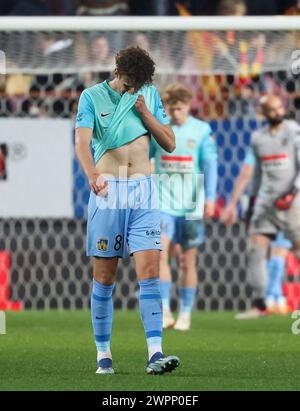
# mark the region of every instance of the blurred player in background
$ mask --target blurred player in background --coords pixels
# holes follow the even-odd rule
[[[159,269],[159,254],[161,249],[160,234],[160,217],[156,187],[152,180],[149,157],[150,133],[167,152],[172,152],[175,147],[174,135],[162,105],[159,93],[152,83],[155,64],[147,52],[137,47],[130,47],[119,52],[116,57],[115,79],[98,84],[83,91],[79,101],[76,128],[76,151],[91,186],[91,191],[88,209],[87,236],[87,254],[93,257],[93,284],[91,306],[91,313],[97,350],[98,374],[114,374],[110,347],[113,313],[113,304],[112,295],[115,284],[118,258],[128,257],[128,251],[134,255],[140,288],[140,312],[146,335],[148,350],[148,361],[146,369],[147,374],[160,374],[171,371],[179,365],[179,359],[175,356],[165,357],[162,350],[162,304],[160,292]],[[92,156],[90,149],[91,140],[94,151]]]
[[[268,312],[273,313],[286,314],[288,310],[285,297],[283,296],[282,283],[285,271],[285,261],[288,253],[292,246],[291,242],[283,237],[285,236],[281,231],[277,236],[275,241],[271,243],[270,257],[267,264],[268,278],[268,284],[266,292],[266,303]],[[237,205],[246,187],[251,179],[255,165],[255,158],[251,150],[249,150],[246,156],[239,175],[237,179],[230,199],[222,214],[222,221],[226,224],[234,224],[237,220]],[[254,197],[250,195],[249,205],[244,217],[247,227],[253,211]]]
[[[160,194],[161,224],[163,250],[160,255],[160,268],[161,290],[163,305],[163,328],[173,328],[184,331],[189,329],[191,325],[191,313],[195,298],[198,280],[196,266],[197,247],[203,243],[205,233],[204,220],[213,216],[216,197],[217,179],[217,153],[216,144],[212,137],[212,131],[208,123],[195,119],[189,114],[192,95],[189,89],[182,85],[176,84],[167,87],[163,97],[164,102],[171,121],[171,125],[176,139],[176,148],[171,156],[155,141],[151,142],[150,155],[155,159],[155,173],[159,175],[167,174],[174,183],[170,185],[168,179],[162,183]],[[171,245],[175,245],[180,264],[179,285],[180,309],[176,324],[170,309],[170,298],[172,282],[169,262]],[[195,177],[189,188],[184,178],[189,174]],[[195,200],[194,204],[188,197],[190,193]],[[196,176],[203,176],[203,172],[205,177],[197,181]],[[177,189],[181,184],[182,190]]]
[[[237,314],[237,319],[256,318],[266,314],[267,275],[267,255],[270,241],[275,239],[277,233],[281,230],[292,243],[296,254],[300,259],[300,126],[294,121],[284,119],[285,111],[281,99],[275,96],[265,96],[261,101],[262,113],[267,120],[267,125],[253,133],[249,155],[255,157],[253,184],[253,196],[256,197],[249,228],[250,242],[250,249],[248,262],[249,278],[253,291],[252,308],[244,313]]]

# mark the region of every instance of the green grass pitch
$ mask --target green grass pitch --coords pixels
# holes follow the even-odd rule
[[[292,320],[290,316],[282,317],[272,316],[256,320],[238,321],[234,320],[232,312],[195,312],[193,316],[192,330],[188,332],[169,330],[164,332],[164,350],[166,354],[174,354],[180,357],[182,364],[174,373],[157,376],[145,375],[146,347],[144,334],[138,311],[116,311],[113,325],[112,348],[116,375],[96,375],[95,349],[89,311],[26,311],[18,313],[7,312],[7,333],[0,336],[0,390],[84,390],[115,391],[145,390],[149,391],[162,390],[178,391],[193,390],[300,390],[300,335],[293,335],[291,331]]]

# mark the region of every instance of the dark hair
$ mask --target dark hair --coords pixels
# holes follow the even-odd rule
[[[133,86],[137,89],[141,88],[144,84],[151,84],[153,81],[153,77],[155,70],[155,64],[148,52],[141,48],[137,46],[138,47],[129,47],[121,50],[117,53],[116,58],[116,66],[120,73],[120,75],[124,75],[131,81]]]

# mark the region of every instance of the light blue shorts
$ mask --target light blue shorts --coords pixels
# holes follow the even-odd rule
[[[280,247],[290,249],[292,248],[292,243],[285,237],[283,232],[279,232],[277,235],[275,240],[273,241],[272,241],[271,245],[276,247]]]
[[[169,240],[175,244],[177,243],[181,245],[183,249],[187,249],[197,247],[203,243],[205,238],[205,225],[203,220],[188,220],[183,216],[174,216],[167,213],[161,212],[161,231],[162,235],[166,235]]]
[[[157,189],[151,176],[147,176],[136,179],[126,179],[108,178],[108,193],[107,197],[96,195],[91,190],[88,208],[87,235],[87,255],[98,257],[120,257],[125,258],[138,251],[147,250],[161,250],[160,233],[160,215]]]

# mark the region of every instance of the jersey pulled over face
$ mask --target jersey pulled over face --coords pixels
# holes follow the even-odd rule
[[[258,205],[269,206],[273,204],[274,200],[291,190],[296,181],[300,171],[299,157],[300,149],[300,126],[294,121],[284,120],[279,131],[273,134],[270,130],[269,126],[264,127],[253,134],[251,147],[247,161],[250,162],[252,156],[255,167],[254,176],[255,181],[253,182],[256,187]]]
[[[126,93],[121,94],[110,87],[107,81],[84,90],[80,97],[76,122],[76,128],[89,128],[93,129],[92,144],[95,165],[107,150],[116,149],[130,142],[139,137],[149,133],[134,106],[139,94],[144,96],[146,105],[148,109],[163,126],[170,123],[165,113],[163,105],[158,91],[154,85],[146,85],[140,89],[137,93]]]

